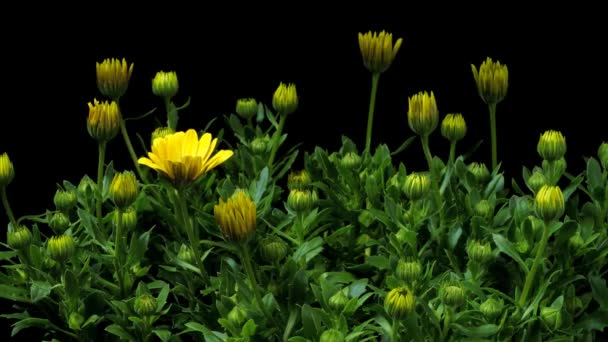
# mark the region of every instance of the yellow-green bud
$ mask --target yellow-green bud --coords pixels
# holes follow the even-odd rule
[[[188,263],[193,264],[195,260],[195,256],[194,253],[191,248],[183,244],[182,244],[178,252],[177,258],[182,261]]]
[[[87,128],[91,137],[102,143],[108,142],[116,136],[120,129],[121,121],[122,120],[120,111],[117,103],[113,101],[110,103],[106,101],[100,102],[95,99],[93,103],[88,102],[89,110],[89,114],[87,120]]]
[[[288,247],[286,243],[280,238],[274,235],[270,235],[261,241],[260,252],[262,259],[267,262],[272,264],[280,261],[286,256]]]
[[[243,98],[237,100],[236,107],[236,113],[243,118],[249,120],[257,114],[258,110],[258,104],[254,98]]]
[[[412,131],[421,136],[428,136],[436,129],[439,119],[439,114],[433,91],[430,95],[426,92],[419,92],[408,99],[409,105],[409,109],[407,114],[409,127]]]
[[[339,330],[332,328],[333,329],[326,330],[322,333],[320,337],[319,342],[344,342],[345,340],[344,334]]]
[[[20,226],[15,229],[10,229],[7,233],[7,242],[10,247],[16,250],[22,250],[28,247],[32,240],[32,234],[30,230],[25,226]]]
[[[68,322],[69,326],[69,328],[75,331],[79,331],[81,326],[84,322],[84,317],[77,312],[71,312],[69,316]]]
[[[96,193],[97,189],[97,185],[96,184],[90,177],[86,176],[84,176],[79,183],[78,188],[77,186],[77,191],[81,196],[86,197],[90,196]]]
[[[302,170],[298,172],[292,172],[288,175],[288,179],[287,184],[289,190],[306,190],[311,188],[312,181],[309,173],[305,170]]]
[[[543,322],[552,330],[556,330],[560,328],[562,324],[562,316],[561,309],[558,309],[550,307],[541,308],[540,316]]]
[[[528,185],[531,190],[535,193],[537,193],[542,187],[543,186],[547,184],[547,180],[545,176],[542,172],[536,171],[534,171],[532,175],[529,177],[528,181]]]
[[[361,158],[357,153],[353,152],[347,152],[342,158],[340,162],[342,166],[343,167],[347,169],[358,169],[361,164]]]
[[[467,129],[466,123],[461,113],[457,113],[455,114],[447,114],[443,120],[441,126],[441,132],[442,136],[448,140],[453,143],[458,141],[462,139],[466,135]]]
[[[475,205],[474,210],[475,214],[487,220],[490,220],[493,216],[494,212],[494,208],[492,206],[489,201],[484,199],[485,200],[481,200]]]
[[[134,302],[134,309],[137,314],[141,316],[150,316],[156,313],[157,309],[157,303],[156,299],[152,296],[148,294],[144,294],[137,297]]]
[[[105,59],[102,63],[96,63],[97,86],[99,90],[103,95],[115,100],[119,99],[126,92],[133,69],[133,63],[129,66],[125,58],[121,60],[112,58],[113,59]]]
[[[364,233],[365,234],[361,234],[357,239],[357,246],[362,247],[360,248],[366,247],[367,244],[371,239],[369,235]]]
[[[123,210],[132,205],[138,197],[138,188],[139,184],[135,175],[132,171],[126,171],[121,173],[116,173],[113,178],[109,190],[109,195],[112,200],[119,209]]]
[[[152,91],[154,95],[168,99],[169,99],[176,95],[179,89],[179,84],[177,76],[175,71],[166,72],[164,71],[158,71],[152,81]]]
[[[295,84],[285,84],[281,82],[273,96],[272,104],[277,113],[281,115],[287,115],[293,113],[297,109],[298,105],[298,98]]]
[[[489,181],[491,176],[487,166],[483,163],[474,162],[468,165],[468,171],[472,173],[474,177],[475,181],[478,185],[484,185]]]
[[[123,210],[117,209],[113,211],[112,216],[112,223],[114,227],[118,227],[119,222],[122,228],[123,232],[128,232],[133,230],[136,228],[138,220],[137,212],[133,207],[129,207]],[[120,222],[119,220],[119,214],[120,215]]]
[[[51,258],[60,263],[62,263],[66,261],[72,257],[74,253],[76,248],[75,243],[73,239],[70,235],[62,234],[64,235],[54,236],[48,240],[47,251]]]
[[[536,213],[538,217],[542,219],[546,222],[558,219],[564,214],[565,206],[565,200],[561,189],[557,186],[545,185],[540,189],[535,198]]]
[[[567,149],[566,142],[565,138],[560,131],[548,130],[543,133],[540,137],[537,147],[537,151],[540,156],[545,160],[550,161],[554,161],[563,158]]]
[[[489,298],[484,302],[480,305],[479,309],[485,317],[489,320],[493,320],[501,315],[503,310],[504,304],[502,301],[497,300],[493,298]]]
[[[159,127],[155,129],[151,135],[151,143],[153,144],[155,139],[160,138],[162,138],[172,134],[176,132],[172,128],[168,127]]]
[[[415,280],[419,280],[422,274],[422,267],[421,263],[417,260],[410,259],[406,260],[401,258],[398,263],[396,269],[396,276],[400,279],[410,284],[414,282]]]
[[[260,155],[266,152],[267,150],[269,140],[268,137],[258,137],[251,141],[251,148],[254,153],[258,155]]]
[[[403,318],[414,310],[416,305],[415,301],[415,297],[408,287],[403,286],[393,289],[388,293],[385,299],[384,306],[387,313],[391,316],[396,319]]]
[[[53,230],[54,232],[58,233],[62,233],[69,227],[70,223],[69,217],[65,214],[62,212],[57,212],[52,215],[49,221],[49,225]]]
[[[344,292],[344,290],[339,290],[339,291],[329,298],[328,303],[329,307],[338,312],[341,312],[342,310],[348,302],[349,300],[347,296]]]
[[[255,203],[251,199],[247,192],[239,189],[226,201],[220,199],[220,202],[214,206],[214,216],[224,235],[229,241],[243,241],[249,238],[255,233],[257,212]]]
[[[358,36],[360,50],[364,65],[371,73],[383,73],[389,68],[396,56],[403,41],[401,37],[397,39],[393,46],[393,41],[392,34],[385,31],[377,32],[368,31],[367,33],[359,33]]]
[[[240,325],[244,323],[247,317],[247,313],[245,309],[244,309],[238,305],[235,305],[227,315],[227,319],[232,322],[235,326],[239,327]]]
[[[600,146],[598,150],[598,157],[601,163],[605,169],[608,169],[608,142],[603,142]]]
[[[441,286],[440,291],[440,296],[443,302],[447,305],[456,307],[461,305],[465,302],[466,298],[466,294],[465,290],[462,285],[456,282],[446,282]]]
[[[0,187],[5,187],[11,183],[14,178],[14,168],[12,163],[7,153],[2,153],[0,156]]]
[[[404,183],[403,190],[407,197],[412,201],[420,200],[426,195],[430,188],[430,177],[425,173],[419,173],[415,172],[407,175]]]
[[[494,62],[489,56],[481,65],[478,71],[474,65],[471,66],[475,82],[477,86],[478,92],[483,101],[488,104],[496,104],[502,101],[506,97],[508,88],[508,69],[506,65],[502,65],[499,61]]]
[[[293,210],[297,212],[305,212],[315,207],[318,201],[318,197],[315,190],[304,190],[292,189],[289,194],[287,201],[287,205]]]
[[[492,248],[489,242],[485,242],[474,240],[469,242],[467,248],[467,252],[469,259],[481,264],[485,264],[493,260],[494,256],[492,250]]]
[[[578,250],[584,246],[585,242],[583,238],[580,233],[578,231],[570,237],[568,243],[569,246],[573,252],[577,252]]]
[[[75,192],[70,190],[64,190],[59,189],[56,192],[53,199],[55,207],[60,211],[66,213],[74,207],[76,206],[77,202],[77,197]]]

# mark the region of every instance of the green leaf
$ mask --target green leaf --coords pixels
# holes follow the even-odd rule
[[[264,167],[260,173],[259,179],[254,183],[254,190],[253,201],[257,204],[261,199],[263,195],[266,190],[268,181],[269,174],[268,169],[267,167]]]
[[[286,341],[291,342],[310,342],[311,340],[305,338],[300,336],[295,336],[290,338]]]
[[[30,290],[30,294],[32,303],[36,303],[36,302],[45,298],[50,294],[53,288],[53,286],[49,283],[45,281],[44,282],[40,281],[33,281]]]
[[[96,323],[100,320],[104,318],[95,314],[93,315],[91,315],[81,326],[82,329],[86,328],[88,326]]]
[[[169,285],[170,284],[164,283],[159,293],[156,302],[157,300],[157,310],[160,312],[165,305],[170,291]]]
[[[304,243],[295,251],[292,257],[295,261],[299,263],[303,261],[307,263],[313,258],[320,253],[323,249],[322,244],[323,246],[323,239],[320,237],[316,237],[311,240]]]
[[[396,150],[391,153],[391,156],[398,154],[404,150],[414,141],[417,136],[416,137],[415,135],[410,137],[399,146]]]
[[[12,286],[3,284],[0,284],[0,298],[27,303],[31,303],[30,297],[30,293],[25,289]]]
[[[16,251],[2,251],[4,252],[0,252],[0,260],[8,260],[14,257],[18,254]]]
[[[131,265],[135,264],[139,262],[143,259],[149,243],[151,229],[143,233],[136,239],[135,234],[132,235],[129,251],[127,259],[127,263]]]
[[[206,342],[220,342],[224,341],[226,336],[220,333],[211,331],[203,325],[199,323],[195,322],[189,322],[184,325],[188,328],[185,332],[189,332],[191,331],[201,333],[204,337]]]
[[[583,180],[583,176],[579,176],[574,179],[571,182],[563,191],[563,193],[565,201],[568,201],[569,197],[574,193]]]
[[[78,282],[74,274],[70,269],[66,269],[63,279],[63,285],[67,296],[73,300],[77,300],[79,296],[79,287]]]
[[[595,158],[589,158],[587,162],[586,176],[589,187],[587,187],[591,190],[597,187],[603,187],[602,177],[602,173],[600,165]]]
[[[448,245],[449,247],[452,252],[455,248],[463,232],[461,227],[456,228],[458,229],[453,229],[448,232]]]
[[[581,321],[576,324],[576,328],[581,328],[588,331],[595,330],[599,331],[603,331],[608,325],[608,311],[599,309],[590,314],[585,316]]]
[[[254,336],[257,327],[254,320],[253,319],[249,319],[243,326],[242,328],[241,335],[242,338],[250,338]]]
[[[496,334],[499,330],[499,326],[492,324],[485,324],[480,326],[474,327],[465,327],[456,323],[452,323],[450,326],[459,331],[468,337],[475,338],[482,338],[491,336]]]
[[[599,304],[601,310],[608,310],[608,289],[606,285],[606,280],[599,276],[589,276],[589,282],[591,286],[593,297]]]
[[[153,333],[160,338],[161,341],[166,342],[170,340],[172,335],[170,331],[166,329],[157,329],[153,330]]]
[[[29,317],[20,320],[12,325],[13,328],[11,334],[11,338],[18,334],[22,330],[28,328],[34,327],[41,328],[49,328],[50,323],[48,319],[36,318]]]
[[[122,339],[129,341],[136,341],[136,339],[120,326],[116,324],[113,324],[105,328],[105,332],[106,331],[121,338]]]
[[[318,336],[322,332],[322,328],[319,315],[317,314],[318,310],[313,309],[310,305],[304,304],[301,309],[301,313],[303,328],[304,335],[312,340],[316,336]]]
[[[383,256],[368,256],[365,261],[366,264],[370,265],[379,269],[380,270],[386,270],[390,268],[389,260],[387,257]]]
[[[511,242],[506,239],[500,234],[492,234],[495,243],[497,247],[501,252],[506,254],[519,264],[522,269],[526,274],[529,273],[528,268]]]

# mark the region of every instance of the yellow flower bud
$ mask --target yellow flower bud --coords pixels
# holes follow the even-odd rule
[[[234,194],[226,201],[220,199],[220,203],[214,206],[214,216],[224,235],[229,241],[244,241],[254,234],[256,227],[256,208],[255,204],[244,190],[236,190]]]
[[[485,317],[489,320],[493,320],[500,316],[502,313],[504,305],[503,301],[501,299],[500,301],[493,298],[489,298],[480,305],[479,309]]]
[[[175,71],[166,72],[164,71],[158,71],[152,81],[152,91],[154,95],[168,99],[169,99],[176,95],[179,89],[179,84],[177,76]]]
[[[176,132],[172,128],[168,127],[157,127],[153,132],[151,136],[151,142],[153,145],[154,140],[158,138],[163,138]]]
[[[565,206],[565,200],[561,189],[557,186],[545,185],[540,189],[535,198],[536,213],[538,217],[548,222],[560,218],[564,214]]]
[[[21,250],[26,249],[30,245],[32,238],[32,234],[30,230],[25,226],[20,226],[15,229],[10,228],[7,232],[7,242],[10,247],[16,250]]]
[[[480,264],[486,264],[494,259],[494,254],[493,256],[492,248],[489,242],[473,240],[471,240],[468,244],[467,248],[467,252],[469,259],[476,262]]]
[[[134,309],[137,314],[141,316],[150,316],[156,313],[157,306],[157,302],[155,298],[149,294],[145,294],[137,297],[134,302]]]
[[[123,172],[114,174],[109,190],[109,195],[112,200],[119,209],[123,210],[132,205],[138,197],[138,188],[139,184],[135,175],[132,171],[125,171]]]
[[[534,173],[528,178],[527,186],[535,193],[537,193],[542,187],[543,186],[547,184],[547,180],[545,176],[542,172],[536,171],[532,172]]]
[[[404,281],[409,284],[412,284],[414,281],[419,280],[422,274],[422,267],[421,263],[417,260],[412,259],[406,260],[407,259],[402,259],[398,262],[395,273],[398,278]]]
[[[563,158],[567,150],[566,141],[565,137],[560,132],[552,130],[548,130],[543,133],[540,137],[537,147],[537,151],[541,157],[545,160],[550,161],[554,161]]]
[[[11,183],[14,177],[14,168],[12,163],[7,153],[2,153],[0,156],[0,187],[5,187]]]
[[[242,98],[237,100],[236,107],[236,113],[243,118],[248,120],[252,118],[257,115],[258,110],[258,106],[257,101],[253,98]]]
[[[294,189],[290,191],[288,196],[287,203],[288,207],[297,212],[305,212],[315,207],[318,201],[318,197],[316,191],[312,190],[302,190]]]
[[[420,200],[426,195],[430,188],[430,177],[425,173],[419,173],[415,172],[410,174],[406,177],[404,185],[403,190],[407,197],[412,201]]]
[[[71,258],[74,253],[76,248],[75,243],[73,239],[70,235],[62,234],[64,235],[54,236],[48,240],[47,251],[51,257],[51,258],[60,263],[64,262]]]
[[[472,173],[476,183],[481,186],[485,185],[490,179],[491,176],[489,171],[487,167],[484,163],[472,162],[474,163],[469,164],[467,168],[468,168],[468,171]]]
[[[77,197],[75,191],[69,190],[64,190],[59,189],[56,192],[53,199],[55,207],[60,211],[66,213],[74,207],[76,206],[77,202]]]
[[[385,309],[389,315],[396,319],[403,318],[414,310],[416,304],[415,297],[408,287],[399,287],[391,290],[387,295],[385,299],[384,305]]]
[[[96,63],[97,85],[100,92],[104,95],[114,100],[119,99],[126,92],[133,70],[133,63],[129,66],[125,58],[121,60],[112,58],[113,59],[106,59],[100,63]]]
[[[288,189],[293,190],[303,190],[310,189],[312,181],[309,173],[305,170],[302,170],[298,172],[292,172],[288,175],[288,179],[287,183]]]
[[[62,233],[69,227],[70,223],[69,217],[65,214],[62,212],[58,212],[54,214],[50,218],[49,222],[49,226],[52,228],[54,232],[58,233]]]
[[[453,143],[458,141],[462,139],[466,135],[467,129],[466,123],[461,113],[457,113],[455,114],[447,114],[443,120],[441,126],[441,132],[442,136],[448,140]]]
[[[112,223],[114,227],[117,227],[119,223],[119,219],[118,215],[120,214],[120,223],[122,226],[123,231],[129,232],[136,228],[138,219],[137,213],[135,209],[131,207],[128,207],[124,209],[117,209],[113,211],[112,216]]]
[[[421,92],[414,95],[408,99],[409,105],[408,114],[407,112],[409,126],[412,130],[412,131],[421,136],[428,136],[435,130],[438,124],[439,114],[433,91],[430,95],[426,92]]]
[[[478,71],[474,65],[471,65],[472,70],[479,94],[483,101],[488,104],[496,104],[502,101],[506,97],[508,88],[508,69],[506,65],[502,65],[499,61],[494,62],[489,56],[481,65]]]
[[[333,329],[326,330],[322,333],[319,339],[319,342],[344,342],[345,340],[344,334],[339,330],[332,328]]]
[[[466,298],[466,294],[465,290],[460,283],[456,282],[448,281],[441,286],[440,291],[440,296],[443,302],[447,305],[456,307],[461,305],[465,302]]]
[[[88,102],[89,110],[89,114],[87,120],[87,128],[90,135],[92,137],[100,142],[105,142],[109,141],[115,137],[120,129],[121,121],[121,114],[117,103],[113,101],[110,103],[106,101],[100,102],[95,99],[93,103]]]
[[[360,32],[358,36],[359,46],[365,67],[372,73],[383,73],[390,67],[398,52],[402,43],[402,38],[397,39],[394,46],[392,40],[392,34],[384,31],[379,33],[370,31],[364,34]]]
[[[273,107],[279,114],[283,115],[287,115],[293,113],[297,109],[298,105],[298,98],[296,90],[296,86],[293,84],[289,84],[287,85],[281,82],[274,94],[272,102]]]

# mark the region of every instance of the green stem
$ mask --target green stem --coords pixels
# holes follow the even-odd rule
[[[271,167],[273,163],[277,153],[280,142],[280,138],[284,127],[287,115],[282,113],[280,113],[279,127],[278,128],[274,135],[274,137],[272,143],[272,148],[268,163],[269,167]]]
[[[521,308],[525,304],[534,280],[537,271],[539,267],[543,261],[544,253],[548,242],[549,234],[549,222],[545,221],[542,236],[532,267],[526,277],[525,284],[519,301],[519,305]]]
[[[118,210],[116,213],[117,217],[115,231],[115,247],[114,245],[115,253],[115,262],[116,274],[118,279],[119,285],[120,298],[124,298],[126,290],[125,287],[122,268],[123,264],[123,260],[122,255],[123,251],[122,246],[122,240],[123,236],[122,227],[122,211]]]
[[[433,167],[432,157],[429,146],[428,134],[420,136],[423,149],[428,165],[431,176],[431,182],[433,189],[434,196],[434,200],[436,208],[439,212],[440,216],[440,229],[443,225],[443,211],[441,207],[441,196],[439,188],[439,184],[440,180]]]
[[[125,119],[121,120],[121,132],[126,145],[130,156],[134,164],[137,173],[144,183],[148,183],[147,179],[143,173],[142,173],[138,163],[138,159],[135,153],[131,142],[126,128]]]
[[[399,320],[395,318],[393,318],[392,331],[391,342],[397,342],[399,337]]]
[[[450,151],[449,156],[448,165],[453,165],[455,157],[456,146],[456,142],[452,142],[450,145]]]
[[[497,166],[497,144],[496,121],[496,103],[491,103],[487,106],[489,106],[490,119],[491,131],[492,158],[492,170],[495,170]]]
[[[17,229],[17,222],[15,218],[9,203],[8,200],[6,192],[6,187],[2,186],[0,191],[1,199],[2,197],[2,202],[10,222],[13,227],[13,229]]]
[[[242,243],[240,251],[241,251],[241,261],[250,280],[252,288],[254,295],[259,307],[266,319],[274,324],[278,327],[274,319],[266,310],[264,306],[261,294],[259,290],[259,287],[251,262],[248,245],[246,243]]]
[[[451,317],[451,312],[452,308],[450,307],[446,307],[443,329],[442,330],[442,341],[446,341],[449,330],[449,326],[451,322],[450,323]]]
[[[105,161],[106,143],[101,141],[98,146],[99,151],[98,156],[97,182],[97,191],[96,212],[97,224],[98,230],[96,238],[101,238],[102,226],[102,219],[103,189],[103,181]]]
[[[373,121],[374,115],[378,84],[379,83],[380,73],[375,71],[372,75],[372,82],[370,98],[368,114],[367,130],[366,137],[365,151],[370,151],[371,145],[371,141]]]
[[[207,283],[209,279],[201,259],[200,250],[200,241],[195,231],[188,213],[187,209],[186,194],[181,191],[177,191],[175,200],[178,207],[179,214],[183,227],[186,232],[192,250],[196,261],[196,265],[199,269],[203,280]]]

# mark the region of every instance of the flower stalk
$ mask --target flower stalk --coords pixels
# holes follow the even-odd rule
[[[372,129],[374,116],[377,91],[380,76],[380,72],[372,72],[371,90],[368,114],[368,118],[366,135],[365,150],[369,152],[371,148]]]

